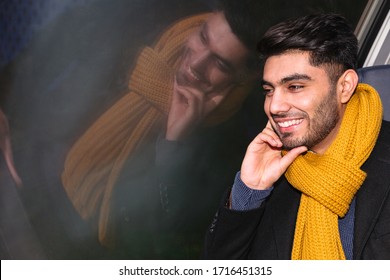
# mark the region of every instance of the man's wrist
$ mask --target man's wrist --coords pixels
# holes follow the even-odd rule
[[[240,175],[240,171],[236,175],[234,183],[232,188],[231,195],[231,199],[230,208],[234,210],[244,211],[254,209],[260,207],[261,203],[272,193],[273,187],[271,187],[265,190],[258,190],[250,188],[241,180]]]

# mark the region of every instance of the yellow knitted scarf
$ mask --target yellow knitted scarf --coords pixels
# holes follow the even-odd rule
[[[102,245],[113,248],[115,226],[113,222],[112,195],[115,184],[125,162],[146,139],[155,139],[165,124],[166,117],[168,113],[173,89],[173,81],[176,68],[180,60],[184,44],[190,34],[203,24],[210,14],[202,14],[184,19],[176,23],[164,32],[153,48],[145,47],[139,56],[129,82],[129,92],[124,96],[98,119],[73,146],[67,155],[62,176],[63,186],[75,208],[84,220],[88,220],[98,231],[99,239]],[[248,84],[243,86],[237,86],[216,109],[202,123],[206,126],[212,126],[220,123],[231,117],[240,108],[252,85]]]
[[[302,194],[296,224],[292,254],[292,259],[345,259],[338,228],[338,218],[345,216],[356,193],[366,178],[366,173],[359,168],[366,161],[375,145],[381,125],[382,117],[382,105],[378,93],[370,86],[366,84],[359,84],[346,109],[338,135],[325,154],[321,155],[310,152],[299,156],[290,166],[285,174],[290,184],[303,193]]]

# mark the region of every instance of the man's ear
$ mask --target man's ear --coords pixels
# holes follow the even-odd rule
[[[356,71],[352,69],[347,69],[341,76],[338,81],[338,90],[340,98],[341,103],[347,103],[350,99],[354,92],[358,83],[358,75]]]

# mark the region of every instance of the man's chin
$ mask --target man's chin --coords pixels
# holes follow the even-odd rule
[[[283,146],[282,146],[284,150],[291,150],[295,148],[300,146],[305,145],[302,141],[295,141],[291,139],[285,139],[281,138],[281,139]]]

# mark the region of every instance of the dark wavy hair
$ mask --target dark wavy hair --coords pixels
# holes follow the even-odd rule
[[[266,22],[268,21],[264,19],[264,13],[267,9],[268,1],[256,0],[218,0],[216,10],[223,12],[228,23],[232,31],[247,48],[254,55],[248,60],[248,68],[258,68],[260,60],[257,51],[257,44],[267,29]]]
[[[269,28],[259,42],[257,47],[261,57],[265,60],[271,56],[277,55],[294,50],[310,52],[310,61],[311,65],[316,66],[325,65],[329,76],[332,81],[337,80],[344,71],[348,69],[357,69],[357,63],[358,43],[351,27],[345,18],[340,15],[334,14],[315,14],[313,15],[308,15],[295,19],[286,20]]]

